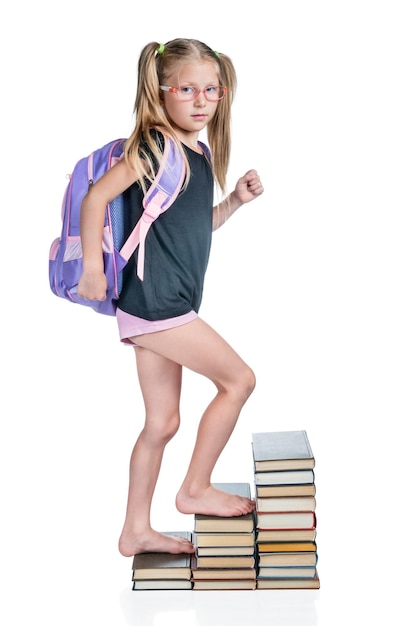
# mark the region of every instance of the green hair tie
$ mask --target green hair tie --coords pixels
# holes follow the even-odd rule
[[[164,51],[165,47],[165,45],[164,44],[160,44],[157,50],[157,54],[161,54],[161,56]]]
[[[217,51],[213,51],[216,57],[219,58],[220,57],[220,53]]]

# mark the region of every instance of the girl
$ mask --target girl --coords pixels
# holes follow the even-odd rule
[[[83,254],[83,271],[77,294],[85,299],[104,300],[106,289],[101,242],[105,207],[115,197],[131,187],[143,199],[141,190],[150,185],[160,162],[164,141],[169,137],[179,146],[186,166],[186,174],[182,192],[170,208],[157,219],[148,233],[143,280],[137,277],[137,253],[124,270],[123,288],[118,303],[117,318],[121,341],[134,347],[137,369],[146,415],[144,427],[135,445],[131,456],[126,517],[119,541],[119,550],[124,556],[153,551],[177,553],[194,551],[193,544],[183,539],[161,534],[152,529],[150,522],[151,503],[166,444],[175,435],[180,423],[180,400],[182,368],[186,367],[210,379],[216,388],[216,394],[201,418],[195,445],[187,473],[176,497],[177,510],[185,514],[208,514],[222,516],[238,516],[254,511],[254,501],[217,490],[210,483],[213,468],[233,430],[241,410],[255,386],[255,377],[251,369],[217,333],[198,316],[213,230],[221,226],[242,205],[262,194],[263,188],[256,171],[251,170],[239,179],[233,192],[213,209],[213,189],[215,181],[224,195],[231,143],[230,111],[236,85],[235,70],[229,57],[214,51],[202,42],[190,39],[176,39],[164,44],[150,43],[142,50],[138,65],[138,82],[135,106],[136,127],[125,145],[125,157],[91,187],[82,204],[81,235]],[[206,128],[212,156],[210,162],[198,142],[199,132]],[[140,215],[143,206],[139,200],[130,217],[133,226]]]

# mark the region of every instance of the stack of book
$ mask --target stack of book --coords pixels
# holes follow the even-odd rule
[[[148,552],[137,554],[133,557],[132,571],[133,590],[152,590],[157,589],[180,590],[187,590],[192,589],[191,576],[191,554],[179,554],[157,553]],[[192,533],[189,531],[179,531],[177,532],[166,532],[163,534],[177,536],[192,540]]]
[[[317,568],[316,521],[316,492],[314,472],[315,461],[306,430],[254,433],[252,437],[256,504],[257,589],[304,588],[320,588],[320,583]]]
[[[194,515],[194,528],[193,539],[195,547],[195,553],[191,560],[191,578],[194,590],[246,589],[251,590],[256,589],[256,559],[255,554],[254,513],[236,517],[223,517],[198,514]],[[249,483],[217,483],[215,487],[229,493],[251,498],[251,489]]]

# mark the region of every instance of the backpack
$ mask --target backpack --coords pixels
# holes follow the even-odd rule
[[[61,236],[53,241],[49,253],[49,276],[50,288],[55,295],[72,302],[88,306],[97,312],[115,316],[117,300],[121,292],[123,281],[122,270],[139,244],[137,274],[143,280],[145,246],[145,238],[153,222],[163,212],[171,206],[181,189],[184,180],[185,170],[184,162],[174,141],[170,138],[165,140],[163,158],[155,179],[143,199],[144,211],[130,235],[126,238],[126,218],[130,213],[130,206],[137,196],[139,188],[136,184],[114,199],[106,208],[103,235],[103,248],[104,270],[108,284],[106,299],[102,301],[85,300],[77,295],[77,289],[82,270],[82,255],[80,233],[80,219],[81,203],[90,186],[123,157],[124,139],[114,140],[77,162],[72,173],[64,195],[61,212],[62,224]],[[201,144],[207,156],[209,148]]]

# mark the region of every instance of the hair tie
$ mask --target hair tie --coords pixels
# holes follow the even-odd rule
[[[213,50],[214,53],[217,58],[220,58],[220,53],[217,51],[215,51]]]
[[[164,44],[160,44],[156,52],[158,52],[156,53],[162,55],[163,51],[164,53],[165,46]]]

